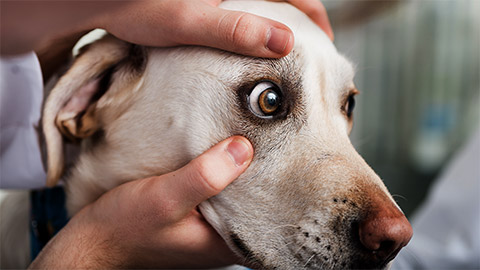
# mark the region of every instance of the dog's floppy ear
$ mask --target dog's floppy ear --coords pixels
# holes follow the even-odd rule
[[[93,134],[102,126],[98,121],[97,103],[110,87],[115,73],[128,65],[132,57],[132,49],[136,46],[119,40],[112,36],[108,35],[91,44],[79,55],[65,75],[61,77],[50,93],[44,105],[43,118],[43,130],[46,142],[47,162],[47,187],[56,185],[64,170],[64,148],[62,135],[72,140],[77,140],[85,138]],[[116,76],[123,80],[129,80],[132,76]],[[131,60],[138,62],[138,58]]]

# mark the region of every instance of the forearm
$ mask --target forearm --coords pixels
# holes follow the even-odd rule
[[[1,1],[1,14],[2,22],[0,27],[1,33],[1,55],[25,53],[36,48],[44,38],[54,35],[59,35],[82,31],[92,27],[88,21],[103,13],[116,9],[123,6],[131,1]]]
[[[117,248],[109,239],[110,236],[99,229],[97,224],[91,220],[84,218],[91,216],[86,212],[90,211],[89,206],[69,221],[67,226],[58,233],[45,247],[29,267],[29,269],[64,269],[83,268],[81,269],[117,268],[122,267],[122,263],[117,255],[119,252]]]

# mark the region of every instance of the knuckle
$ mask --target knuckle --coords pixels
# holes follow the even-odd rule
[[[178,19],[178,21],[182,22],[187,18],[187,14],[192,14],[192,12],[190,9],[190,5],[186,2],[182,1],[178,1],[172,10],[170,10],[171,14],[170,13],[171,17],[174,17]]]
[[[167,28],[171,28],[175,31],[184,31],[190,27],[193,21],[197,19],[198,13],[194,10],[192,10],[192,5],[190,5],[186,2],[182,1],[178,1],[175,6],[175,7],[170,10],[168,10],[168,14],[164,15],[166,17],[164,21],[167,25]]]
[[[237,12],[233,12],[228,14],[221,20],[220,25],[220,31],[224,33],[225,41],[231,48],[235,50],[241,48],[249,46],[249,36],[251,37],[253,35],[249,35],[254,19],[253,15],[247,13]]]

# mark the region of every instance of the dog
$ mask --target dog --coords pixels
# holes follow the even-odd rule
[[[389,263],[412,236],[412,228],[381,180],[354,149],[348,137],[353,123],[354,97],[358,92],[353,82],[354,70],[351,63],[337,51],[326,35],[304,14],[288,4],[256,1],[228,1],[221,4],[222,8],[249,12],[285,23],[295,33],[295,47],[289,55],[280,59],[265,59],[242,56],[212,48],[189,46],[170,48],[152,48],[130,44],[108,35],[84,48],[71,67],[59,80],[46,101],[43,116],[43,129],[47,145],[48,167],[47,183],[54,186],[64,174],[69,213],[73,214],[109,190],[127,181],[167,173],[179,168],[218,142],[233,135],[243,135],[253,143],[255,156],[248,170],[218,195],[199,205],[200,211],[236,254],[245,259],[245,265],[259,269],[306,269],[387,268]],[[81,143],[81,149],[75,162],[65,175],[64,156],[64,138]]]

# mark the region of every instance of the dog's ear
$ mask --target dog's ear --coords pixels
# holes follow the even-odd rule
[[[102,125],[99,115],[101,110],[105,111],[106,103],[118,105],[125,101],[125,95],[116,99],[120,90],[110,90],[114,82],[118,85],[130,85],[133,78],[138,77],[139,69],[143,69],[145,62],[138,59],[145,60],[143,48],[119,40],[112,36],[108,35],[89,45],[82,51],[68,71],[59,80],[50,93],[44,105],[42,126],[46,142],[47,162],[47,186],[55,186],[63,173],[64,167],[64,136],[71,140],[77,141],[95,133]],[[108,99],[103,105],[99,104],[102,99]]]

